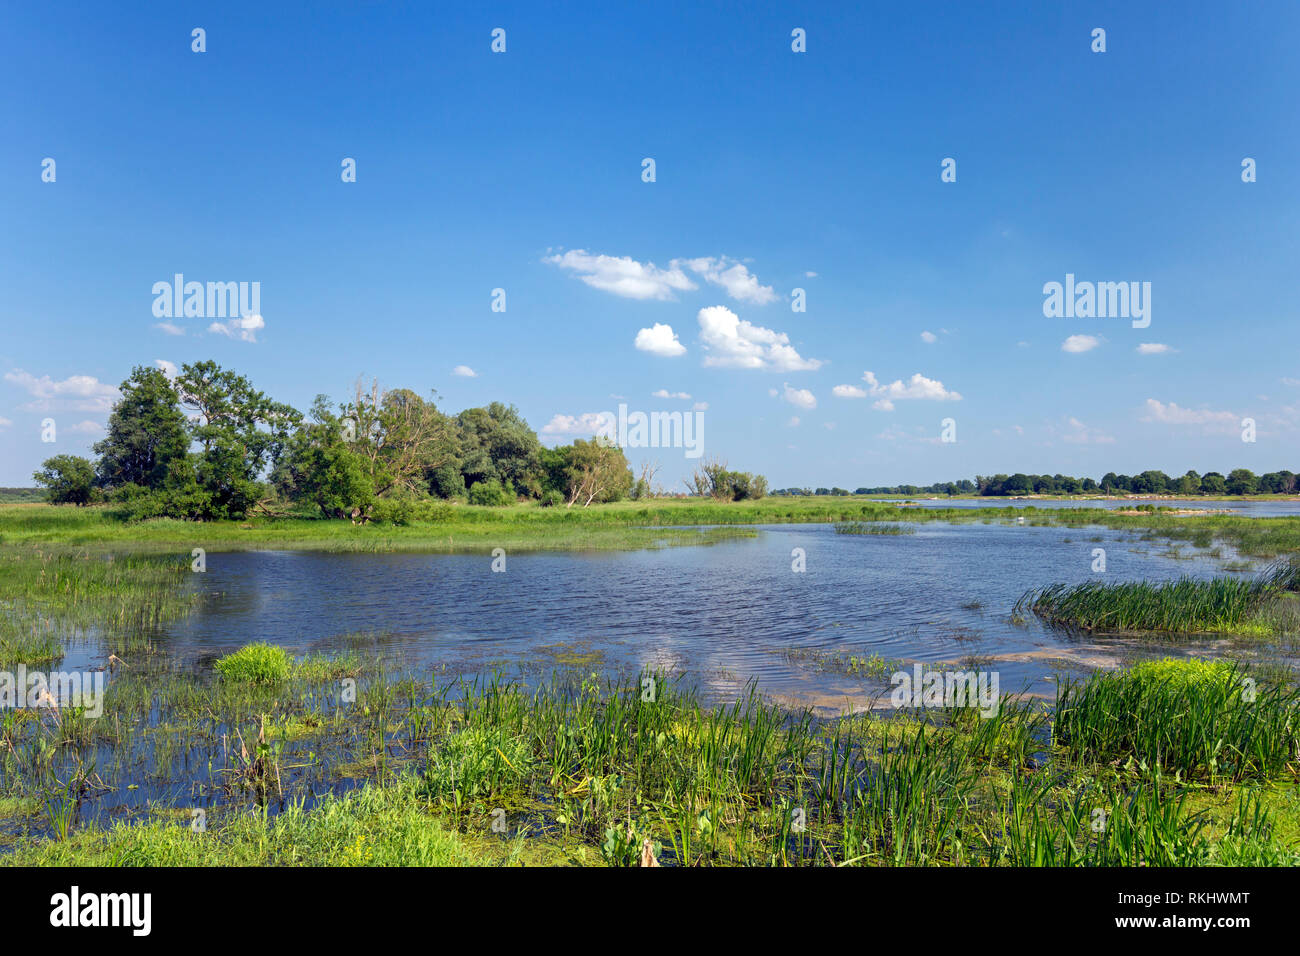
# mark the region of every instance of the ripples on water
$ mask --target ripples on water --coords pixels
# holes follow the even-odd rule
[[[1092,579],[1092,549],[1107,549],[1107,580],[1160,580],[1216,573],[1221,563],[1207,558],[1173,559],[1164,543],[1140,542],[1136,533],[1077,528],[927,523],[902,536],[837,535],[830,524],[767,526],[760,536],[708,546],[632,552],[510,554],[505,573],[492,573],[490,555],[251,552],[208,554],[208,572],[195,582],[210,596],[194,614],[169,629],[167,645],[183,661],[223,654],[254,639],[278,643],[297,653],[341,650],[343,634],[371,633],[395,667],[472,674],[499,665],[542,673],[565,661],[614,675],[656,665],[685,672],[711,696],[726,697],[754,677],[764,692],[836,708],[850,696],[859,703],[881,685],[788,660],[786,651],[933,662],[975,657],[1000,673],[1001,690],[1052,693],[1047,679],[1065,660],[1081,666],[1112,663],[1139,645],[1131,641],[1071,635],[1009,620],[1011,608],[1026,588]],[[806,573],[791,572],[793,548],[806,550]],[[1207,646],[1203,642],[1175,644],[1179,653]]]

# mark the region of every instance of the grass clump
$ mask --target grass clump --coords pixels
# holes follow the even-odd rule
[[[1050,624],[1105,631],[1226,632],[1266,633],[1272,629],[1257,617],[1270,600],[1300,589],[1300,564],[1284,563],[1254,579],[1227,578],[1195,579],[1186,577],[1167,583],[1133,582],[1108,583],[1094,582],[1072,585],[1060,583],[1028,591],[1016,604],[1013,615],[1029,610]]]
[[[1080,761],[1127,761],[1133,768],[1190,779],[1228,780],[1265,779],[1283,774],[1295,756],[1297,729],[1300,725],[1300,691],[1274,684],[1261,686],[1233,663],[1167,659],[1138,665],[1128,670],[1094,675],[1085,682],[1064,681],[1058,688],[1053,735],[1073,759]]]
[[[292,657],[282,648],[262,642],[254,642],[217,660],[214,666],[225,680],[241,683],[264,684],[278,684],[288,679],[292,668]]]

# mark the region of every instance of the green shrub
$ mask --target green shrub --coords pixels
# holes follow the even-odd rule
[[[470,488],[468,493],[469,503],[475,505],[499,507],[514,504],[515,497],[508,483],[504,487],[496,478],[474,483]]]
[[[564,495],[558,490],[552,489],[543,493],[539,504],[543,507],[556,507],[564,504],[565,500]]]
[[[257,641],[217,660],[214,666],[224,679],[238,682],[264,684],[274,684],[282,682],[288,678],[292,664],[292,658],[283,648]]]

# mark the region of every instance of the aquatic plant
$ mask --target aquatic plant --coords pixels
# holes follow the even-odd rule
[[[220,658],[213,665],[224,680],[257,684],[276,684],[288,679],[293,664],[292,657],[283,648],[263,642],[254,642]]]

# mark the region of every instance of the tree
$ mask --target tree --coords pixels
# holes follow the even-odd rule
[[[1200,491],[1201,479],[1198,473],[1193,470],[1188,470],[1182,477],[1178,479],[1178,490],[1180,494],[1189,495],[1198,494]]]
[[[47,459],[33,476],[34,480],[47,489],[47,500],[53,504],[67,503],[82,506],[88,504],[92,498],[95,476],[94,466],[88,459],[79,456],[59,455]]]
[[[252,387],[247,379],[210,361],[185,364],[175,384],[182,405],[197,415],[190,433],[202,450],[191,459],[198,485],[209,495],[206,517],[241,517],[262,498],[263,490],[258,478],[278,461],[287,440],[302,416],[290,406],[273,401]]]
[[[312,421],[301,426],[288,441],[285,452],[273,473],[272,479],[278,491],[288,499],[314,502],[326,517],[364,517],[375,499],[373,479],[367,459],[358,453],[349,440],[350,426],[331,411],[326,396],[318,394],[311,411]]]
[[[502,484],[509,483],[518,491],[531,497],[539,497],[543,489],[542,447],[536,434],[523,418],[515,406],[492,401],[487,407],[467,409],[456,416],[460,434],[460,454],[462,474],[467,485],[496,477]]]
[[[1226,493],[1226,483],[1224,477],[1220,474],[1216,472],[1208,472],[1201,478],[1201,493],[1211,495],[1221,495]]]
[[[109,417],[106,437],[93,447],[98,456],[97,483],[104,487],[120,487],[129,483],[153,490],[162,486],[171,462],[186,455],[190,442],[185,415],[178,406],[179,396],[162,370],[137,365],[120,387],[121,396]]]
[[[1258,480],[1252,471],[1243,468],[1231,471],[1226,480],[1226,489],[1228,494],[1237,495],[1246,495],[1255,494],[1257,490]]]
[[[349,424],[354,451],[365,461],[375,497],[401,492],[427,492],[438,470],[455,460],[455,429],[450,419],[438,410],[434,401],[424,399],[410,389],[382,390],[375,381],[367,392],[358,379],[352,401],[341,407],[342,421]]]
[[[587,441],[577,439],[567,451],[567,491],[566,496],[568,508],[581,501],[584,508],[595,502],[616,501],[626,496],[633,484],[633,477],[623,451],[607,439],[597,436]]]

